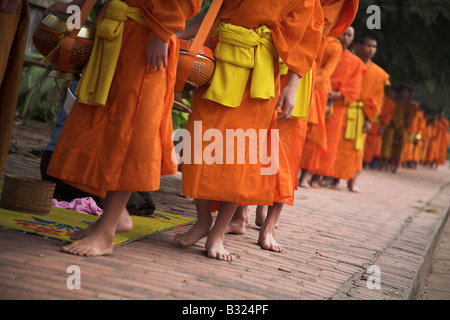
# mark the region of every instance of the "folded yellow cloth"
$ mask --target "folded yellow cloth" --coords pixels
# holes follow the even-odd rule
[[[251,70],[253,70],[250,92],[250,97],[260,99],[269,99],[275,97],[273,56],[278,59],[278,54],[271,37],[271,31],[264,25],[254,30],[249,29],[227,23],[221,22],[216,30],[219,36],[219,42],[216,47],[214,52],[216,63],[214,74],[211,84],[204,94],[203,98],[217,102],[225,106],[232,107],[237,107],[240,105],[242,98],[248,79]]]
[[[345,139],[355,140],[355,150],[362,150],[363,133],[363,129],[365,117],[363,108],[364,106],[363,102],[357,101],[349,105],[347,111],[347,119],[345,135]]]
[[[124,26],[124,22],[130,18],[144,25],[147,25],[138,8],[129,6],[124,2],[120,0],[112,0],[108,6],[105,14],[100,20],[97,25],[94,43],[90,58],[88,63],[78,85],[76,92],[79,101],[86,104],[95,105],[105,105],[117,63],[121,48]]]
[[[308,120],[308,113],[310,104],[312,84],[312,68],[304,77],[300,79],[298,89],[296,93],[295,106],[291,118],[297,119]]]

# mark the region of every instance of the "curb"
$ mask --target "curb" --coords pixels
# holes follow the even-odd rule
[[[418,269],[412,286],[407,296],[407,300],[416,300],[420,294],[421,289],[425,283],[427,276],[429,275],[430,269],[436,249],[446,225],[450,214],[450,203],[446,208],[439,224],[435,231],[429,244],[426,250],[426,254],[424,255],[423,260]],[[427,204],[431,204],[435,199],[442,195],[444,189],[449,187],[450,182],[441,187],[437,196],[432,198]]]

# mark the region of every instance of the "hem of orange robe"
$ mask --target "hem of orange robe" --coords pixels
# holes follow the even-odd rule
[[[212,197],[208,195],[202,195],[194,193],[184,192],[183,190],[182,194],[186,197],[196,199],[202,199],[211,201],[224,202],[229,202],[241,204],[252,205],[256,205],[269,206],[273,205],[273,202],[264,201],[252,199],[240,199],[232,198],[234,199],[226,198]]]
[[[132,192],[134,191],[138,192],[143,191],[147,192],[156,191],[159,189],[159,184],[156,188],[155,186],[139,187],[122,188],[115,186],[117,187],[105,188],[99,188],[86,184],[79,182],[69,181],[71,180],[59,179],[63,182],[74,187],[83,191],[97,196],[101,198],[104,198],[109,191],[128,191]]]

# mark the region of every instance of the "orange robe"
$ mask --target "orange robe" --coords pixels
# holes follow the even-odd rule
[[[415,127],[415,141],[413,149],[413,157],[412,161],[419,163],[422,159],[423,150],[425,145],[424,140],[424,131],[426,127],[426,120],[423,111],[419,109],[416,113],[416,117],[414,122],[413,127]]]
[[[439,126],[438,122],[439,121],[435,120],[434,121],[430,126],[430,133],[428,146],[426,155],[425,159],[425,163],[432,163],[432,162],[437,160],[437,154],[439,130],[438,126]]]
[[[289,171],[290,181],[292,188],[292,194],[287,197],[283,197],[279,192],[280,187],[276,187],[275,192],[274,202],[279,202],[290,205],[293,205],[294,199],[294,192],[297,188],[297,179],[299,167],[303,152],[307,129],[307,121],[303,119],[288,119],[276,123],[276,127],[279,131],[280,147],[282,148],[287,160]],[[289,75],[281,76],[281,88],[283,88],[287,83]],[[287,169],[285,167],[280,167],[279,170]],[[276,181],[282,180],[280,179]]]
[[[371,122],[373,122],[380,112],[382,105],[382,101],[384,93],[384,88],[389,76],[385,71],[373,62],[371,61],[366,64],[367,70],[364,75],[361,86],[360,96],[358,100],[363,102],[364,106],[363,108],[365,117]],[[346,127],[347,115],[345,112],[343,122],[342,131],[336,155],[334,172],[333,177],[340,179],[348,180],[354,177],[355,173],[362,169],[362,162],[363,150],[356,150],[354,144],[354,140],[345,139],[345,133]]]
[[[338,39],[331,37],[325,37],[323,45],[324,46],[323,55],[318,65],[315,77],[314,88],[311,99],[311,111],[308,118],[308,129],[302,158],[300,167],[309,171],[315,170],[319,165],[319,158],[327,151],[327,140],[325,124],[325,114],[328,97],[328,93],[331,88],[330,78],[336,68],[342,53],[342,46]]]
[[[0,175],[3,171],[10,145],[10,140],[14,125],[14,119],[16,111],[23,66],[23,59],[26,48],[29,18],[29,7],[28,0],[21,1],[17,9],[12,14],[0,12],[0,87]]]
[[[422,138],[423,144],[423,148],[421,156],[421,160],[425,165],[427,159],[426,159],[429,148],[431,138],[433,129],[432,125],[428,123],[428,120],[423,131]]]
[[[323,26],[323,17],[319,2],[311,0],[305,1],[284,0],[273,2],[258,0],[224,0],[220,20],[243,27],[253,29],[265,24],[271,31],[273,41],[280,57],[289,69],[302,77],[311,69],[319,47]],[[258,205],[272,205],[274,201],[280,201],[293,196],[292,181],[289,170],[288,160],[282,144],[279,145],[278,171],[274,174],[262,174],[262,169],[267,167],[261,160],[261,156],[264,152],[258,148],[255,164],[249,162],[249,143],[248,138],[245,144],[245,163],[238,163],[236,159],[233,163],[206,163],[203,158],[199,163],[183,163],[182,170],[184,195],[194,198]],[[224,138],[222,151],[223,159],[233,150],[235,157],[237,152],[236,144],[226,139],[226,130],[248,132],[255,129],[258,142],[262,141],[264,145],[271,141],[271,134],[277,135],[276,131],[272,132],[276,127],[276,117],[278,113],[275,108],[280,93],[279,60],[274,58],[275,97],[267,100],[249,98],[250,82],[248,82],[240,105],[236,108],[230,108],[202,98],[207,87],[201,88],[195,92],[192,103],[192,112],[189,117],[187,130],[195,140],[195,127],[200,138],[208,129],[218,129]],[[210,143],[203,141],[200,149],[204,152]],[[213,40],[210,44],[214,49],[215,44]],[[286,32],[286,30],[295,30],[295,32]],[[198,126],[200,122],[202,126],[200,131]],[[264,130],[270,130],[265,135]],[[191,149],[193,155],[195,150]]]
[[[397,165],[401,163],[404,150],[405,146],[405,131],[410,130],[415,114],[415,106],[409,101],[396,101],[396,107],[390,124],[385,132],[387,139],[383,138],[383,144],[386,144],[386,158],[390,158]]]
[[[75,102],[62,130],[48,169],[48,174],[58,178],[82,190],[104,197],[107,191],[150,191],[159,189],[160,175],[177,173],[177,167],[171,158],[173,150],[171,109],[173,102],[174,87],[179,49],[174,32],[184,28],[186,20],[200,11],[201,0],[126,0],[128,6],[139,7],[144,18],[152,28],[146,27],[131,19],[125,22],[121,51],[107,101],[105,106],[93,106]],[[169,43],[168,66],[161,71],[153,70],[146,62],[146,53],[147,46],[152,34]]]
[[[340,60],[330,79],[332,90],[341,92],[344,98],[338,100],[333,102],[333,111],[331,115],[327,117],[325,123],[326,127],[327,145],[327,151],[319,160],[319,164],[317,168],[310,171],[314,174],[328,176],[333,175],[335,159],[342,128],[344,116],[347,110],[347,106],[357,100],[360,95],[360,91],[363,75],[366,70],[364,63],[355,55],[346,49],[341,55]]]
[[[418,125],[419,127],[418,108],[418,104],[414,102],[413,101],[414,111],[414,117],[412,120],[411,125],[409,129],[405,130],[405,144],[402,157],[402,162],[406,162],[413,161],[414,157],[414,149],[415,137],[417,133],[419,130]]]
[[[325,109],[330,83],[329,79],[337,64],[342,50],[342,46],[337,38],[324,36],[322,38],[317,57],[312,69],[313,77],[311,92],[309,111],[307,120],[299,119],[290,119],[276,123],[279,130],[280,142],[287,157],[293,190],[297,190],[297,181],[298,171],[301,166],[300,163],[307,157],[314,162],[316,157],[311,157],[312,154],[308,147],[317,143],[319,146],[318,150],[322,151],[326,149],[325,115]],[[338,36],[342,34],[352,22],[356,14],[358,5],[358,1],[352,0],[322,0],[321,2],[324,19],[324,35],[331,34]],[[294,194],[290,197],[278,201],[293,206]],[[322,103],[315,103],[316,96],[315,92],[318,87],[321,94]],[[288,76],[281,77],[281,89],[287,82]],[[275,202],[280,198],[276,191]],[[308,135],[312,141],[306,140]]]
[[[449,127],[449,122],[447,119],[443,118],[439,121],[440,137],[437,150],[437,164],[445,164],[446,160],[447,150],[449,143],[449,135],[448,131]]]
[[[323,35],[325,36],[338,37],[343,34],[352,23],[358,10],[359,0],[320,0],[321,4],[324,18],[324,26]]]
[[[383,136],[379,133],[382,126],[387,126],[391,120],[394,113],[395,107],[395,102],[389,97],[385,95],[383,106],[380,114],[372,124],[371,131],[367,134],[364,152],[364,161],[368,163],[372,162],[373,158],[381,158],[382,142],[382,138]]]

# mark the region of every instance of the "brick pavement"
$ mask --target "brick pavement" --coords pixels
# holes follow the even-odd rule
[[[245,236],[227,235],[226,246],[235,256],[231,263],[208,259],[204,253],[204,240],[190,248],[180,248],[172,239],[176,233],[188,230],[189,226],[167,231],[116,249],[112,256],[91,258],[72,256],[58,251],[63,242],[11,230],[0,229],[0,299],[156,299],[173,300],[210,299],[253,300],[334,299],[410,299],[416,297],[419,290],[419,280],[424,278],[428,270],[431,249],[435,247],[450,201],[450,169],[443,166],[436,171],[424,168],[400,170],[395,174],[365,169],[360,179],[361,195],[346,191],[342,182],[342,191],[307,189],[296,190],[295,206],[285,208],[281,215],[276,239],[286,248],[284,253],[274,253],[260,249],[256,243],[258,232],[252,217]],[[181,175],[162,178],[161,190],[153,193],[158,209],[188,216],[196,216],[192,200],[180,196]],[[79,265],[81,272],[81,289],[69,290],[66,285],[69,265]],[[372,265],[379,266],[381,284],[379,289],[368,289],[367,282],[375,276],[367,271]],[[11,162],[16,162],[11,155],[5,171],[19,173]]]

